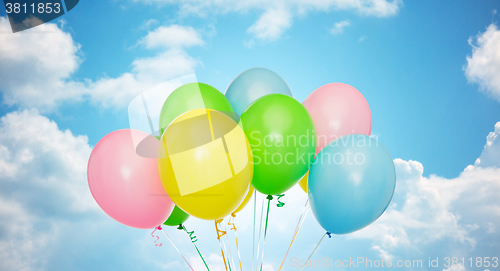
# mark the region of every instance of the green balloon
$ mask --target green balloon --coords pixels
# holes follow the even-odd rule
[[[270,94],[260,98],[250,105],[241,116],[240,123],[251,145],[254,159],[254,172],[252,186],[261,193],[269,195],[276,195],[285,192],[299,181],[309,169],[314,159],[316,146],[316,138],[313,120],[305,107],[293,98],[282,94]]]
[[[175,206],[171,214],[168,218],[163,224],[169,226],[178,226],[185,222],[189,217],[189,214],[186,213],[179,208],[180,207]]]
[[[172,92],[163,104],[160,114],[159,124],[160,132],[160,137],[168,125],[176,118],[182,114],[191,110],[202,108],[213,109],[224,113],[237,121],[237,117],[231,104],[223,94],[213,87],[207,84],[201,83],[190,83],[183,85]]]

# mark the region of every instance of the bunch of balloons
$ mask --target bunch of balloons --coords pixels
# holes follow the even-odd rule
[[[266,195],[280,195],[300,181],[300,185],[308,195],[312,210],[319,224],[330,233],[343,234],[359,230],[376,220],[387,208],[395,189],[395,172],[392,158],[383,145],[371,136],[372,120],[370,108],[364,96],[354,87],[340,83],[327,84],[313,91],[302,104],[294,99],[287,83],[275,72],[262,68],[253,68],[243,72],[232,81],[225,94],[205,83],[189,83],[178,88],[166,99],[160,112],[159,127],[160,135],[155,137],[145,132],[129,129],[112,132],[101,139],[93,149],[88,165],[88,182],[93,196],[99,205],[109,216],[126,225],[137,228],[153,228],[161,224],[176,226],[182,224],[190,215],[204,220],[218,220],[243,209],[255,190]],[[146,145],[157,157],[143,157],[140,147]]]

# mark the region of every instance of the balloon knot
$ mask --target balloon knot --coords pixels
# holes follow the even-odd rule
[[[154,229],[158,230],[162,230],[162,229],[161,225],[159,225]]]
[[[266,199],[271,200],[273,199],[272,195],[268,195]]]
[[[233,218],[237,216],[236,215],[235,213],[231,213],[231,215]]]
[[[331,233],[330,232],[326,232],[326,233],[329,237],[330,239],[331,237]]]
[[[183,230],[184,228],[182,224],[182,223],[176,228],[179,230]]]

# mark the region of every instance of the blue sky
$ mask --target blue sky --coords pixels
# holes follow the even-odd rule
[[[493,192],[500,191],[499,159],[500,109],[500,31],[498,27],[500,5],[499,1],[387,1],[383,0],[275,1],[243,0],[236,4],[229,1],[120,0],[116,1],[82,1],[60,20],[17,34],[9,33],[10,27],[5,17],[0,18],[0,90],[2,94],[0,136],[0,220],[14,223],[0,222],[0,256],[6,270],[105,269],[153,269],[179,270],[185,267],[165,239],[163,248],[154,247],[148,232],[127,228],[106,217],[96,206],[86,186],[85,168],[90,151],[100,138],[112,131],[128,127],[127,105],[137,94],[161,82],[194,72],[198,80],[212,85],[223,92],[234,77],[248,68],[261,66],[274,70],[286,80],[297,100],[302,102],[316,87],[333,82],[349,83],[363,93],[372,109],[373,131],[396,159],[398,186],[392,207],[373,225],[351,236],[338,237],[320,248],[317,257],[385,256],[401,259],[454,256],[496,256],[487,254],[499,250],[499,239],[500,205]],[[295,187],[287,201],[286,211],[275,209],[276,218],[267,247],[268,270],[277,270],[306,196]],[[291,253],[297,257],[305,257],[323,233],[310,213]],[[209,222],[197,223],[192,218],[186,225],[198,231],[201,246],[218,264],[217,245]],[[171,230],[177,242],[191,257],[195,256],[185,237]],[[240,219],[250,222],[252,208],[247,208]],[[243,240],[251,235],[251,229],[243,227]],[[1,7],[0,16],[6,15]]]

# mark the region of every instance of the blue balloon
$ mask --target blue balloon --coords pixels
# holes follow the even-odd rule
[[[235,112],[240,116],[252,102],[261,97],[268,94],[284,94],[293,97],[290,89],[287,84],[277,73],[265,68],[252,68],[243,72],[236,77],[227,88],[225,95],[232,105]]]
[[[311,167],[308,182],[308,195],[313,213],[321,226],[330,233],[339,234],[347,234],[363,228],[372,223],[382,215],[391,201],[396,186],[396,174],[392,157],[385,147],[375,139],[365,135],[354,134],[341,137],[331,142],[318,153]]]

